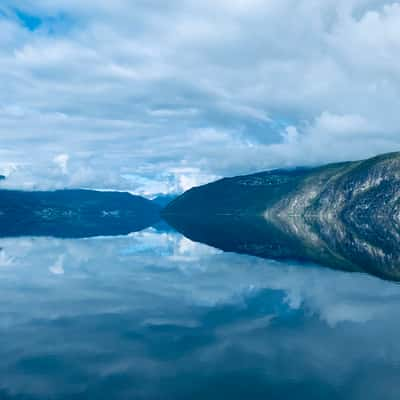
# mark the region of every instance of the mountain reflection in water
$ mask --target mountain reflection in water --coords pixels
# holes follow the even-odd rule
[[[395,223],[378,226],[371,226],[364,224],[344,223],[340,219],[330,220],[326,218],[298,217],[294,216],[288,217],[237,216],[209,215],[179,215],[169,214],[164,216],[170,225],[190,239],[227,251],[252,255],[260,257],[281,260],[295,260],[301,262],[311,262],[341,270],[357,272],[365,272],[385,279],[397,281],[400,279],[400,231]]]
[[[2,297],[0,304],[0,399],[7,399],[221,399],[265,398],[330,399],[397,399],[400,388],[398,378],[400,371],[400,325],[395,317],[400,306],[400,286],[365,274],[341,272],[302,262],[274,261],[221,251],[189,240],[175,232],[161,232],[151,228],[128,236],[84,239],[14,238],[0,240],[0,290]]]

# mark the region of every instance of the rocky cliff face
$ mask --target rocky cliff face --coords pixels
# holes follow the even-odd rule
[[[400,153],[393,153],[362,161],[334,164],[318,168],[287,171],[274,171],[240,177],[226,179],[191,190],[170,204],[164,211],[165,218],[175,224],[181,219],[190,217],[192,225],[185,224],[185,230],[193,226],[192,231],[196,229],[196,220],[207,218],[211,226],[213,219],[229,216],[237,221],[249,220],[257,218],[276,231],[281,233],[282,240],[278,246],[279,250],[269,251],[268,247],[273,239],[271,235],[264,233],[264,238],[252,238],[251,229],[247,227],[248,234],[238,246],[241,252],[255,253],[242,250],[252,248],[251,243],[257,241],[258,250],[264,239],[265,247],[260,256],[276,258],[296,258],[307,259],[337,268],[355,271],[365,271],[390,279],[400,279]],[[295,244],[296,252],[289,248]]]

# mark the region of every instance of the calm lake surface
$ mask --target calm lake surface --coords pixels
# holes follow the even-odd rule
[[[75,399],[246,399],[400,399],[400,288],[398,284],[360,273],[346,273],[309,264],[275,261],[221,251],[192,241],[175,232],[150,229],[120,237],[101,237],[86,239],[26,238],[0,239],[0,399],[18,400]]]

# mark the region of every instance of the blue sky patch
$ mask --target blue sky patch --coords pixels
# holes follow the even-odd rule
[[[27,28],[31,31],[35,31],[37,29],[42,25],[43,21],[40,17],[26,13],[20,10],[16,10],[15,14],[21,23]]]
[[[52,16],[40,16],[28,13],[19,9],[14,11],[15,15],[19,22],[21,24],[26,28],[32,32],[44,27],[48,35],[62,34],[69,30],[72,24],[70,17],[64,13],[60,13],[56,15]]]

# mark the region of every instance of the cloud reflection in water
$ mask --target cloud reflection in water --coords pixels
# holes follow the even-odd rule
[[[282,263],[223,252],[188,240],[176,233],[161,233],[153,229],[123,237],[68,240],[41,238],[2,239],[0,245],[7,268],[0,268],[0,290],[2,294],[0,326],[0,397],[7,399],[40,399],[49,397],[57,399],[118,398],[235,398],[284,398],[294,395],[298,398],[393,399],[400,388],[397,377],[400,371],[400,326],[395,317],[400,306],[400,290],[399,285],[362,274],[349,274],[307,265]]]

